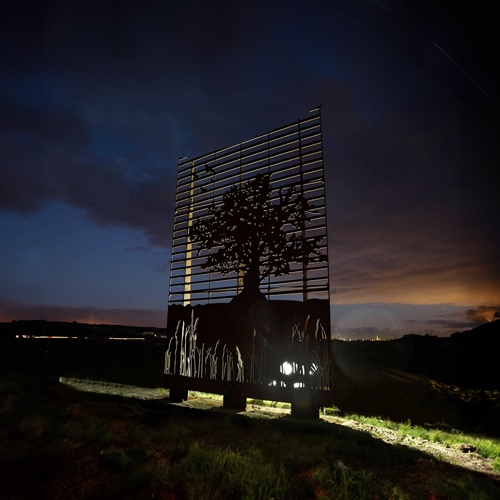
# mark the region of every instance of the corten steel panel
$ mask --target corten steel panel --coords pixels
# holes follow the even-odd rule
[[[198,220],[207,216],[209,205],[222,203],[222,197],[227,190],[236,185],[242,185],[260,173],[271,173],[272,201],[278,200],[278,189],[294,186],[315,208],[302,232],[305,239],[321,235],[323,239],[319,247],[327,258],[327,235],[321,121],[319,108],[308,117],[249,140],[196,158],[179,160],[173,234],[169,296],[169,304],[200,304],[218,302],[227,302],[242,290],[242,278],[236,272],[225,276],[200,268],[206,259],[207,252],[203,252],[198,256],[198,245],[189,241],[188,231]],[[294,264],[290,276],[277,278],[270,276],[260,284],[261,291],[270,299],[274,297],[302,300],[313,298],[328,299],[329,289],[328,261],[320,263]],[[284,227],[286,234],[300,233],[295,228]]]
[[[173,232],[167,334],[169,339],[165,359],[165,383],[167,387],[174,380],[186,380],[185,385],[192,389],[223,393],[225,384],[241,383],[247,394],[268,399],[294,400],[289,391],[293,388],[314,392],[316,400],[327,406],[331,398],[331,357],[328,255],[325,191],[320,108],[316,108],[308,117],[241,143],[195,158],[179,160]],[[210,253],[189,239],[189,229],[207,216],[210,205],[221,206],[224,193],[234,186],[242,186],[260,174],[270,174],[271,203],[279,199],[279,190],[294,187],[315,209],[308,211],[307,222],[299,229],[287,224],[281,229],[288,235],[296,234],[305,240],[320,237],[319,249],[325,257],[325,261],[306,264],[292,262],[288,276],[270,276],[260,283],[260,289],[267,299],[244,307],[233,300],[243,289],[242,272],[225,275],[200,268]],[[260,262],[265,263],[265,254]]]

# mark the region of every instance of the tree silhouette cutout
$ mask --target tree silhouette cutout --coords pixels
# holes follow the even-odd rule
[[[260,174],[242,186],[231,187],[223,196],[222,204],[213,203],[206,218],[198,220],[189,230],[189,237],[193,243],[199,243],[198,256],[205,250],[214,250],[202,265],[202,269],[226,275],[233,272],[244,272],[244,293],[249,294],[259,293],[259,283],[270,275],[277,277],[290,274],[290,263],[309,263],[326,261],[326,256],[320,252],[319,245],[324,236],[303,237],[303,230],[310,219],[308,213],[315,207],[293,187],[278,190],[278,199],[271,202],[270,174]],[[284,230],[285,225],[298,231],[288,235]]]

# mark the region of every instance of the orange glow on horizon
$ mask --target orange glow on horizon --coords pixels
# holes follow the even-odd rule
[[[466,307],[481,305],[494,306],[500,304],[500,286],[492,286],[477,284],[470,286],[442,281],[441,282],[427,283],[404,282],[397,284],[368,286],[363,290],[347,290],[335,294],[335,284],[333,278],[332,283],[331,304],[389,303],[398,303],[412,305],[422,305],[453,304]]]

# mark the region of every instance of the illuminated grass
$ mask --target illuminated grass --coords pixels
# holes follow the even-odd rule
[[[93,443],[97,443],[103,446],[110,446],[113,441],[113,436],[109,429],[107,424],[100,420],[93,418],[87,421],[82,421],[68,420],[64,422],[54,430],[54,435],[60,438],[70,439],[76,441],[87,441]]]
[[[183,479],[185,490],[188,498],[224,498],[231,494],[234,498],[263,499],[289,499],[289,481],[283,466],[276,468],[265,461],[259,449],[251,448],[245,452],[236,452],[226,449],[204,447],[195,442],[191,446],[185,459],[174,467],[170,475],[170,480]]]
[[[256,399],[247,399],[247,404],[251,404],[266,407],[278,408],[282,409],[286,409],[290,410],[291,408],[291,404],[289,403],[279,402],[266,400]]]
[[[81,393],[66,387],[53,387],[43,397],[36,397],[35,386],[11,378],[0,393],[0,403],[12,402],[0,416],[3,434],[0,449],[0,482],[5,498],[35,498],[42,487],[47,496],[56,498],[64,488],[72,489],[66,498],[126,498],[133,499],[150,498],[315,499],[402,499],[433,498],[473,499],[500,499],[500,485],[487,479],[464,475],[462,471],[417,450],[388,444],[365,433],[321,420],[310,422],[285,417],[269,419],[252,419],[243,415],[213,411],[201,411],[169,405],[160,408],[157,402],[135,404],[126,398],[101,394]],[[383,426],[417,432],[432,431],[407,424],[380,421]],[[496,454],[496,440],[491,440],[490,453]],[[434,430],[437,439],[442,437],[439,430]],[[364,419],[374,425],[377,419]],[[489,440],[483,437],[485,450]]]
[[[354,471],[339,462],[333,466],[327,465],[319,466],[314,470],[312,479],[314,485],[320,487],[325,493],[327,498],[332,498],[340,500],[361,499],[359,500],[378,498],[388,489],[388,485],[381,485],[379,480],[375,479],[370,472],[362,471]],[[404,496],[402,498],[409,498]]]
[[[409,420],[405,423],[397,423],[382,419],[379,417],[366,417],[359,415],[353,414],[348,417],[361,423],[383,428],[387,428],[396,431],[401,435],[407,435],[426,440],[435,443],[441,443],[445,445],[451,446],[459,444],[469,444],[477,448],[477,452],[485,458],[494,458],[498,460],[500,456],[500,439],[493,438],[479,435],[467,434],[457,430],[453,430],[449,432],[438,429],[431,429],[411,424]]]
[[[189,396],[206,398],[208,399],[219,400],[223,400],[223,396],[218,394],[208,393],[196,391],[189,391]]]

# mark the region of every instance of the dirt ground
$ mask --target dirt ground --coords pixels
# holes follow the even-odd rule
[[[433,455],[441,460],[461,467],[467,470],[485,474],[492,478],[500,481],[500,472],[493,469],[492,464],[494,460],[480,456],[471,445],[463,444],[450,447],[443,443],[433,443],[423,439],[401,434],[396,431],[360,423],[356,421],[344,418],[332,416],[320,416],[324,421],[333,423],[368,433],[374,437],[397,446],[405,446],[417,449]],[[182,406],[210,411],[229,412],[235,412],[253,418],[277,418],[289,414],[290,410],[248,404],[244,411],[222,408],[222,400],[211,399],[202,397],[190,397],[188,401],[180,403],[169,402],[165,391],[160,389],[152,389],[114,383],[93,381],[61,377],[60,382],[82,391],[116,395],[143,400],[162,400],[166,404]]]

